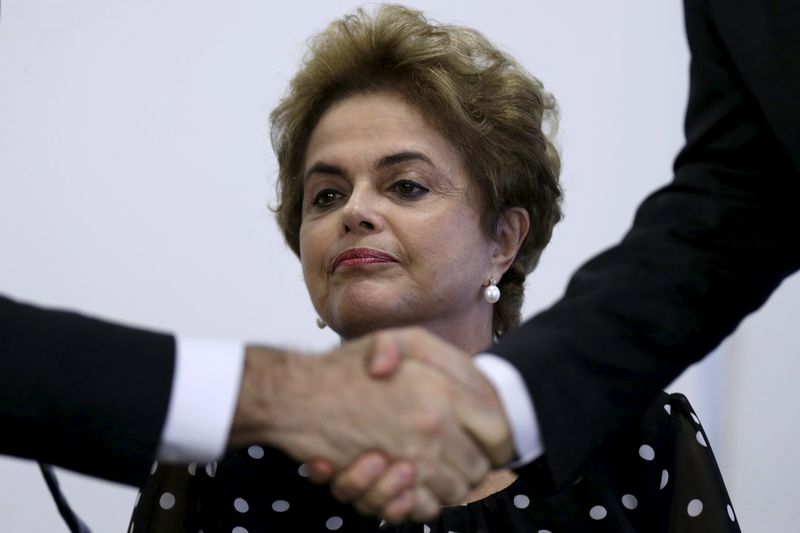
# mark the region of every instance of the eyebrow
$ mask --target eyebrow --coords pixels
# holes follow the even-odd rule
[[[409,161],[422,161],[432,166],[434,166],[430,158],[421,152],[415,151],[403,151],[397,153],[388,155],[381,158],[377,164],[377,168],[383,168]],[[317,173],[338,176],[344,176],[343,170],[338,166],[320,161],[315,163],[305,174],[304,180],[307,180],[311,175]]]

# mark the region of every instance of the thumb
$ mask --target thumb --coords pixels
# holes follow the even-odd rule
[[[374,341],[368,362],[369,374],[375,378],[387,378],[394,374],[402,362],[402,356],[395,339],[390,334],[378,334],[374,336]]]
[[[333,465],[329,460],[322,458],[314,458],[306,463],[307,471],[310,479],[317,484],[323,484],[328,482],[336,472],[336,470]]]

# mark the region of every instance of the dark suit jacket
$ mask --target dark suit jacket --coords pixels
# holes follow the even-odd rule
[[[0,296],[0,446],[0,453],[35,459],[110,480],[136,485],[143,483],[155,455],[168,405],[174,367],[174,340],[172,336],[124,327],[66,312],[44,310],[15,302]]]
[[[573,276],[562,300],[503,338],[492,350],[510,360],[523,373],[536,408],[551,474],[559,486],[570,480],[604,440],[639,416],[651,398],[690,365],[703,357],[731,333],[745,316],[762,305],[784,278],[800,267],[800,35],[800,3],[795,0],[685,0],[685,19],[691,53],[690,90],[685,126],[686,144],[675,161],[673,182],[652,194],[639,207],[633,226],[620,243],[586,263]]]

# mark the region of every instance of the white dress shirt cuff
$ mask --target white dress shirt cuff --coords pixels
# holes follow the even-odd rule
[[[533,404],[524,381],[517,368],[506,360],[496,355],[488,353],[480,353],[474,359],[474,363],[495,388],[512,430],[512,437],[517,457],[508,467],[513,468],[522,466],[533,461],[544,453],[543,446]]]
[[[180,338],[176,336],[175,368],[169,405],[158,453],[158,460],[170,462],[209,462],[221,457],[226,447],[240,388],[244,361],[244,347],[241,343]]]

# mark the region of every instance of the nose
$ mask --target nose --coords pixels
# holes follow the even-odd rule
[[[384,224],[383,218],[379,211],[377,196],[371,194],[367,187],[356,187],[353,190],[341,212],[342,222],[342,233],[346,233],[364,234],[382,231]]]

